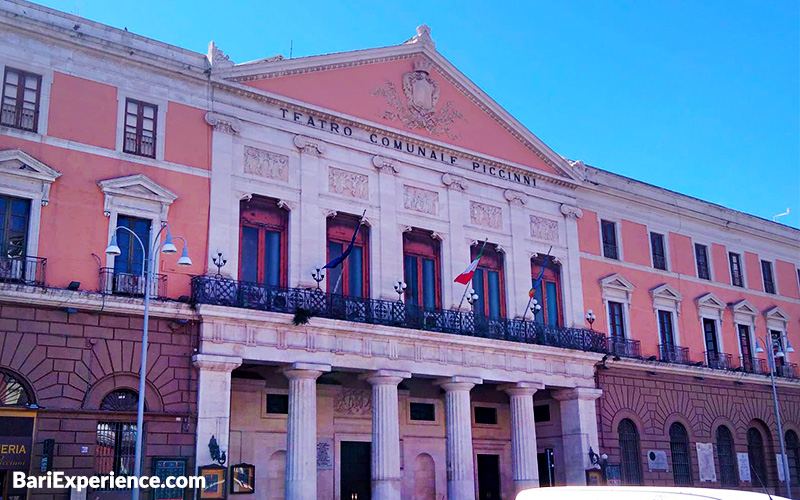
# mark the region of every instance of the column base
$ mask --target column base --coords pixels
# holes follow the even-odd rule
[[[372,500],[401,500],[401,481],[399,477],[395,479],[382,479],[380,480],[372,479]]]
[[[475,485],[475,480],[450,480],[448,483],[448,500],[476,500]]]
[[[288,479],[285,484],[285,499],[304,500],[317,500],[316,481],[300,480],[293,481]]]
[[[524,490],[534,488],[539,488],[539,479],[530,479],[528,480],[514,480],[514,491],[515,496]]]

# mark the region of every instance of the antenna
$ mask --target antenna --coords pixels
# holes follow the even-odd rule
[[[790,212],[790,208],[787,207],[786,212],[773,216],[773,221],[777,221],[777,218],[783,216],[788,215]]]
[[[293,40],[290,40],[290,53],[289,57],[291,60],[293,53]]]

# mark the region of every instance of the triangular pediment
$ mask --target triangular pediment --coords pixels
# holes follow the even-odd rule
[[[63,174],[33,157],[24,151],[18,149],[0,150],[0,174],[13,175],[49,183],[53,182]]]
[[[475,153],[478,157],[507,164],[553,180],[573,184],[582,180],[579,170],[547,146],[441,55],[437,52],[429,34],[424,32],[405,43],[395,46],[316,56],[288,59],[276,57],[234,65],[214,45],[210,51],[212,74],[221,81],[232,82],[260,90],[271,96],[283,96],[293,102],[301,103],[372,126],[396,130],[406,136]]]
[[[779,307],[776,306],[769,309],[764,312],[765,316],[768,320],[775,320],[780,321],[785,323],[790,320],[790,316]]]
[[[650,292],[653,298],[658,298],[675,301],[680,301],[683,295],[670,285],[665,283],[650,290]]]
[[[635,286],[629,281],[618,273],[615,273],[599,280],[601,287],[606,288],[612,288],[626,291],[627,292],[631,292],[635,290]]]
[[[105,194],[135,198],[153,201],[169,205],[178,197],[175,193],[157,183],[143,174],[133,175],[100,181],[98,184]]]
[[[712,293],[707,293],[697,298],[696,300],[698,307],[707,307],[720,310],[726,308],[726,303],[725,303]]]
[[[734,313],[742,314],[753,317],[758,315],[758,311],[747,299],[743,299],[731,305],[731,307]]]

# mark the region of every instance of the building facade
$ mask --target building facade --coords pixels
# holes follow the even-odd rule
[[[212,42],[203,55],[20,1],[0,3],[3,116],[0,131],[0,207],[6,206],[2,260],[0,368],[6,385],[0,418],[16,422],[6,439],[27,439],[32,452],[0,470],[24,469],[39,475],[43,460],[68,473],[130,473],[138,367],[145,285],[157,293],[150,349],[143,471],[190,470],[219,461],[211,442],[226,454],[225,466],[254,465],[253,497],[268,499],[512,499],[520,488],[592,482],[597,454],[608,454],[605,476],[612,482],[781,490],[784,480],[770,379],[775,374],[792,485],[800,484],[800,386],[790,344],[800,345],[799,231],[571,161],[550,149],[437,52],[427,26],[401,45],[296,59],[274,57],[237,65]],[[186,236],[194,264],[184,273],[171,256],[159,255],[158,280],[146,284],[139,272],[143,256],[128,236],[115,259],[101,253],[118,225],[152,242],[167,220],[173,234]],[[70,491],[8,491],[9,497],[68,497]],[[452,281],[477,257],[480,261],[469,286]],[[155,498],[186,498],[198,492],[170,491]],[[349,256],[335,269],[322,266],[346,252]],[[123,496],[129,491],[107,491],[92,496]],[[765,350],[778,356],[770,368]]]

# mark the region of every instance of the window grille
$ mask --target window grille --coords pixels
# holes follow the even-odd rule
[[[154,158],[156,155],[156,140],[157,106],[132,99],[126,99],[125,119],[124,128],[124,141],[123,152]]]
[[[692,486],[692,477],[690,455],[688,434],[685,428],[682,424],[676,422],[672,424],[669,431],[670,439],[670,446],[672,458],[673,474],[675,486]]]
[[[618,431],[620,446],[622,483],[630,485],[639,485],[643,484],[642,477],[640,444],[638,432],[634,423],[629,419],[623,419],[618,426]]]
[[[653,263],[653,267],[657,269],[666,270],[667,268],[666,255],[664,237],[662,234],[654,233],[650,233],[651,246]]]
[[[3,85],[2,104],[2,109],[0,113],[0,125],[8,126],[14,128],[36,132],[38,125],[38,118],[41,82],[42,76],[11,68],[6,68]]]
[[[708,251],[706,245],[696,244],[695,249],[698,277],[701,279],[710,280],[710,273],[708,257]]]
[[[742,273],[741,266],[741,258],[739,254],[733,253],[729,253],[729,258],[731,277],[731,282],[733,286],[742,287],[744,286]]]
[[[775,294],[776,292],[771,262],[763,260],[761,262],[764,289],[765,293]]]
[[[739,487],[739,482],[737,472],[737,467],[735,455],[733,438],[729,429],[725,426],[719,426],[716,433],[717,443],[717,451],[720,470],[720,482],[722,487]]]
[[[604,257],[612,259],[618,259],[618,251],[616,237],[616,232],[615,223],[613,222],[602,220],[601,222],[601,226],[603,249],[603,253]]]
[[[95,455],[95,471],[97,475],[107,475],[112,472],[119,476],[128,476],[134,473],[136,431],[136,424],[132,422],[98,422],[97,429]]]
[[[12,373],[0,370],[0,407],[16,406],[23,407],[34,401],[23,382]]]
[[[763,440],[762,434],[755,428],[751,427],[747,433],[747,442],[749,462],[753,473],[752,483],[755,487],[762,488],[768,485],[765,460]]]

